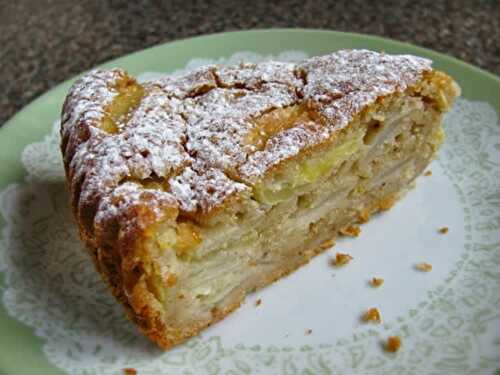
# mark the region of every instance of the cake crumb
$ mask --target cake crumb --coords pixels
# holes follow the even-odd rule
[[[432,265],[426,262],[421,262],[423,263],[419,263],[415,266],[417,270],[424,272],[430,272],[432,269]]]
[[[401,341],[400,337],[396,336],[389,336],[386,345],[386,350],[389,352],[395,353],[396,352],[400,349],[401,345]]]
[[[364,313],[362,319],[364,320],[362,321],[368,322],[377,323],[377,324],[381,322],[381,318],[379,310],[376,308],[370,308]]]
[[[261,305],[262,301],[261,299],[257,299],[255,303],[256,308],[257,307]]]
[[[341,234],[353,237],[358,237],[361,231],[360,226],[350,225],[349,226],[342,228],[340,231]]]
[[[449,232],[449,228],[447,227],[443,227],[441,228],[437,231],[441,234],[447,234]]]
[[[306,330],[305,334],[308,335],[310,335],[312,333],[312,329],[307,329],[309,330]]]
[[[384,279],[380,278],[373,277],[370,282],[370,284],[374,287],[379,287],[384,283]]]
[[[336,253],[335,259],[333,260],[332,261],[332,265],[333,265],[337,267],[343,266],[349,263],[353,258],[349,254],[341,253]]]
[[[431,170],[427,170],[424,174],[424,176],[431,176],[432,175],[432,171]]]
[[[137,375],[137,370],[133,368],[127,368],[123,370],[124,374],[125,375]]]

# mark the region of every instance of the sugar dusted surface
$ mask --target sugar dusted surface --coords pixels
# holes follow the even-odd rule
[[[208,213],[233,194],[250,189],[272,167],[293,156],[330,138],[337,131],[346,126],[358,112],[381,96],[404,90],[419,80],[423,72],[431,69],[429,60],[407,55],[393,56],[365,50],[344,50],[325,56],[312,58],[298,64],[273,62],[226,67],[208,66],[179,77],[167,77],[145,84],[145,95],[138,107],[133,110],[128,121],[120,125],[118,134],[108,134],[99,129],[99,122],[104,115],[106,107],[116,95],[112,87],[117,80],[124,77],[126,73],[117,69],[110,71],[94,70],[75,83],[69,94],[63,111],[61,132],[68,145],[63,150],[73,192],[79,191],[79,206],[94,200],[99,202],[95,220],[117,215],[127,202],[139,203],[146,193],[151,211],[160,217],[162,206],[176,207],[185,212]],[[323,118],[322,123],[304,122],[276,134],[268,140],[263,149],[259,150],[245,142],[245,137],[255,125],[254,119],[267,112],[304,102],[314,108]],[[144,187],[140,181],[146,179],[162,180],[168,188],[155,190]]]
[[[95,70],[90,72],[82,77],[73,85],[68,94],[62,116],[62,132],[63,136],[70,132],[75,132],[79,123],[83,123],[95,126],[102,118],[104,114],[104,107],[110,103],[117,94],[116,90],[113,87],[113,83],[124,77],[124,72],[119,69],[114,69],[109,71]]]

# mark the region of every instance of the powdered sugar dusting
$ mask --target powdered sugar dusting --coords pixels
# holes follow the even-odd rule
[[[179,202],[181,209],[188,212],[192,212],[199,209],[203,212],[207,212],[229,196],[235,193],[249,189],[246,185],[232,181],[220,170],[212,167],[208,167],[203,163],[195,163],[193,166],[185,168],[181,174],[175,177],[170,180],[171,192]]]
[[[430,60],[409,55],[389,55],[366,50],[343,50],[330,55],[311,58],[298,65],[298,69],[307,77],[307,84],[304,89],[304,98],[312,100],[317,103],[321,112],[334,127],[343,127],[365,106],[375,101],[377,97],[390,94],[397,91],[402,92],[409,86],[417,82],[423,71],[430,70],[431,66]]]
[[[164,77],[152,82],[160,87],[166,95],[176,97],[181,99],[201,93],[203,91],[207,91],[213,88],[217,87],[216,78],[214,72],[216,68],[215,66],[204,66],[206,67],[201,67],[193,71],[177,77],[169,76]]]
[[[251,119],[259,116],[264,112],[274,108],[279,108],[294,104],[299,100],[295,92],[290,86],[278,83],[262,83],[259,89],[227,88],[218,88],[194,99],[186,102],[186,114],[188,126],[187,134],[189,139],[186,146],[189,151],[212,166],[226,171],[235,170],[244,163],[248,156],[254,151],[251,145],[247,145],[243,140],[253,126]]]
[[[81,124],[95,124],[102,119],[104,112],[104,107],[111,102],[117,93],[113,86],[120,79],[124,77],[124,72],[119,69],[114,69],[109,71],[99,70],[94,70],[81,77],[71,88],[66,100],[62,115],[61,127],[63,136],[65,136],[67,131],[74,132],[73,128]]]
[[[365,50],[356,51],[344,50],[325,56],[312,58],[298,64],[273,62],[255,64],[246,63],[228,67],[208,66],[177,77],[164,77],[144,84],[145,95],[126,123],[121,125],[117,134],[107,134],[97,128],[106,106],[114,99],[113,82],[126,74],[119,70],[91,72],[75,84],[70,92],[64,109],[62,131],[63,137],[77,143],[74,150],[66,148],[66,158],[73,184],[73,191],[77,191],[79,182],[84,179],[80,195],[80,203],[99,200],[98,218],[115,214],[122,206],[111,205],[109,198],[124,180],[165,180],[168,191],[161,191],[162,199],[186,212],[208,212],[232,194],[251,189],[251,182],[262,177],[273,166],[327,139],[344,126],[364,107],[383,95],[403,90],[415,83],[430,66],[429,60],[406,55],[392,56]],[[271,110],[298,104],[305,100],[325,118],[324,124],[300,123],[271,137],[260,151],[244,139],[255,126],[254,119]],[[147,188],[139,183],[127,185],[127,193],[135,192],[137,197]],[[246,180],[247,186],[235,180]]]
[[[299,89],[302,85],[302,81],[295,76],[295,64],[272,61],[258,64],[244,63],[237,65],[225,67],[214,72],[223,86],[235,87],[258,88],[264,83],[278,83],[288,85]]]
[[[97,238],[100,235],[107,235],[107,228],[113,225],[113,220],[117,219],[125,226],[132,224],[138,226],[142,224],[137,222],[140,218],[132,212],[129,214],[134,208],[146,206],[150,214],[154,216],[154,221],[163,217],[165,213],[165,209],[175,207],[176,202],[172,195],[161,190],[149,189],[144,189],[140,184],[132,182],[125,182],[114,189],[110,194],[104,195],[100,202],[98,210],[94,220],[97,228],[102,230],[95,234]],[[122,232],[127,232],[127,228],[122,228]]]

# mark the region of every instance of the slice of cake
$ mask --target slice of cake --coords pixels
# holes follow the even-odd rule
[[[62,112],[62,148],[73,208],[81,234],[99,271],[108,282],[115,297],[124,305],[129,316],[151,340],[167,349],[198,333],[239,306],[247,293],[264,286],[286,275],[332,244],[334,237],[353,225],[367,221],[374,212],[387,209],[412,186],[413,182],[435,156],[444,136],[441,126],[442,117],[459,93],[459,87],[448,75],[432,69],[430,60],[406,55],[394,56],[363,50],[344,50],[297,64],[272,62],[225,67],[209,66],[180,77],[169,77],[140,85],[122,69],[92,71],[76,82],[69,93]]]

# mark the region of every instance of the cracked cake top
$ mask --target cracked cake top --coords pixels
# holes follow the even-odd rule
[[[207,214],[237,192],[251,192],[253,185],[275,166],[307,149],[326,141],[351,121],[356,114],[379,97],[404,90],[418,81],[431,64],[429,60],[407,55],[388,55],[365,50],[343,50],[323,57],[314,57],[297,64],[276,62],[237,65],[228,67],[208,66],[179,77],[167,77],[140,85],[122,70],[92,70],[74,83],[63,107],[61,131],[63,153],[75,211],[87,232],[94,233],[105,222],[118,217],[123,222],[137,219],[138,212],[153,221],[168,212],[188,214]],[[273,110],[290,108],[286,115],[294,119],[293,126],[272,127]],[[298,115],[293,110],[298,106],[305,106],[318,115],[314,118]]]

